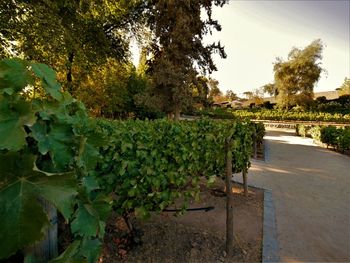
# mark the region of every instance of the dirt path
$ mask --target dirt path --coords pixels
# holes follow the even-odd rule
[[[265,140],[267,147],[267,162],[254,162],[249,173],[249,182],[258,186],[271,189],[273,193],[276,209],[277,228],[282,262],[350,262],[350,158],[328,150],[315,146],[310,139],[295,137],[293,133],[285,131],[268,131]]]

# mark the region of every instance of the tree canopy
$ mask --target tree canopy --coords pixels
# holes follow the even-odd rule
[[[217,21],[212,18],[212,5],[223,6],[228,0],[181,0],[177,1],[171,0],[154,0],[149,2],[149,8],[148,25],[154,34],[152,39],[150,51],[152,55],[149,72],[152,78],[154,84],[147,94],[152,98],[147,100],[169,114],[174,114],[177,119],[181,110],[187,107],[191,101],[191,84],[195,83],[199,72],[205,73],[215,71],[216,67],[212,59],[212,53],[217,52],[224,58],[226,55],[223,48],[220,43],[214,43],[210,45],[204,45],[203,38],[205,34],[211,33],[212,29],[221,30],[221,27]],[[201,10],[205,10],[207,16],[206,20],[202,18]]]
[[[336,89],[338,90],[340,95],[350,95],[350,78],[347,78],[347,76],[344,80],[343,84],[338,88]]]
[[[213,5],[223,6],[228,0],[183,0],[179,1],[159,0],[102,1],[94,0],[80,0],[68,1],[46,0],[10,1],[0,0],[0,58],[19,56],[23,58],[50,65],[55,70],[63,88],[85,103],[93,114],[98,116],[115,117],[126,115],[135,110],[159,110],[169,113],[176,113],[177,118],[181,110],[196,102],[200,97],[201,103],[208,105],[208,85],[198,78],[217,69],[211,57],[213,53],[218,53],[224,58],[226,55],[220,43],[204,45],[203,37],[215,30],[221,30],[219,23],[211,17]],[[138,70],[131,64],[130,47],[131,39],[143,44],[143,67]],[[193,98],[193,88],[196,84],[200,91],[199,98]]]
[[[292,49],[288,56],[288,60],[285,61],[281,58],[277,58],[274,64],[274,73],[276,93],[278,93],[277,98],[277,103],[280,108],[289,108],[294,105],[306,105],[313,100],[313,92],[314,86],[319,79],[322,71],[321,63],[323,46],[321,40],[316,40],[303,49],[295,48]]]

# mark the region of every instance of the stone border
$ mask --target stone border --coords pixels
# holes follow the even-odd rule
[[[273,262],[280,262],[279,251],[279,246],[277,238],[277,229],[276,224],[275,209],[273,201],[273,198],[271,190],[264,189],[264,199],[263,232],[263,244],[262,259],[262,263]]]
[[[263,230],[262,259],[262,263],[273,263],[280,262],[279,249],[279,244],[277,238],[277,229],[275,213],[275,209],[273,199],[272,190],[266,189],[252,185],[248,185],[248,187],[258,189],[264,191],[264,201],[263,224]],[[240,182],[236,181],[232,181],[237,184],[244,185]]]

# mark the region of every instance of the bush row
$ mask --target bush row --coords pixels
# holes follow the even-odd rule
[[[230,109],[218,108],[219,109],[197,111],[197,115],[203,116],[207,116],[212,118],[221,119],[246,119],[267,120],[271,120],[282,121],[286,120],[305,121],[320,121],[329,122],[350,123],[350,114],[333,113],[319,112],[307,112],[287,111],[263,109],[241,110],[234,110]]]
[[[313,121],[337,122],[342,123],[350,123],[350,114],[345,114],[333,113],[335,114],[320,112],[298,112],[290,111],[268,110],[263,110],[256,111],[244,110],[233,110],[232,112],[235,117],[240,118],[245,118],[261,120],[275,120],[279,121],[288,120]]]
[[[224,175],[226,149],[225,148],[226,138],[234,138],[230,147],[233,158],[233,166],[236,172],[247,170],[250,164],[249,160],[252,150],[252,136],[254,132],[254,124],[228,121],[219,121],[207,120],[172,122],[166,120],[146,121],[113,121],[99,120],[98,125],[108,139],[108,144],[102,148],[100,154],[104,157],[95,170],[99,173],[99,182],[105,192],[113,192],[117,197],[113,204],[119,215],[134,211],[141,216],[147,216],[150,211],[160,211],[172,203],[181,195],[185,200],[195,197],[198,193],[200,177],[207,178],[210,183],[215,177]],[[187,205],[185,201],[183,208]]]
[[[331,146],[337,150],[343,152],[350,149],[350,127],[344,127],[346,128],[331,126],[308,126],[300,124],[296,126],[296,131],[297,135],[305,137],[308,136],[313,138],[317,142],[321,142],[327,145],[327,147]]]

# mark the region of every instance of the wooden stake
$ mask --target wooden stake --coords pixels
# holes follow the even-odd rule
[[[232,256],[233,254],[233,243],[234,239],[233,230],[233,202],[232,181],[232,153],[230,149],[231,141],[232,140],[228,139],[226,141],[226,192],[227,196],[226,209],[227,216],[226,217],[226,250],[228,257]]]
[[[44,239],[41,241],[36,243],[32,246],[25,250],[26,254],[31,257],[37,262],[47,262],[54,258],[58,256],[58,249],[57,232],[58,228],[57,215],[57,211],[55,207],[50,203],[41,197],[39,200],[44,209],[47,214],[51,224],[46,230]]]

